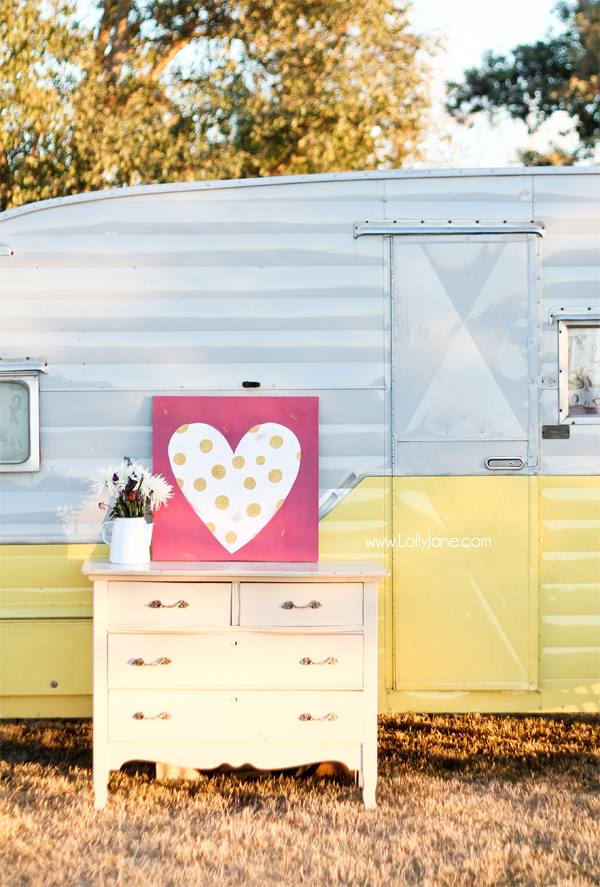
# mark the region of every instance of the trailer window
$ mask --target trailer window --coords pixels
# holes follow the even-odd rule
[[[30,458],[30,407],[29,388],[25,383],[14,381],[0,381],[0,463],[24,463]]]
[[[38,471],[40,467],[39,374],[48,372],[47,364],[36,361],[23,360],[5,361],[0,362],[0,472],[25,472]]]
[[[559,327],[561,372],[560,401],[561,420],[573,423],[582,422],[597,422],[600,417],[600,325],[560,323]]]

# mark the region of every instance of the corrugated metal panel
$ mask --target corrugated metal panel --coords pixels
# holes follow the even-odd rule
[[[544,220],[547,234],[542,249],[542,264],[543,378],[553,380],[556,384],[545,384],[542,393],[542,424],[556,424],[560,422],[558,388],[558,324],[548,324],[550,308],[559,307],[591,307],[600,305],[600,180],[595,176],[573,178],[559,177],[534,177],[534,203],[536,216]],[[571,426],[571,437],[569,441],[543,440],[541,450],[541,468],[544,475],[595,474],[600,473],[600,428],[593,426]]]
[[[146,460],[150,453],[149,421],[124,417],[117,395],[124,391],[151,393],[238,391],[242,379],[261,380],[262,392],[308,391],[321,395],[322,446],[321,491],[335,487],[348,471],[390,471],[389,411],[385,395],[389,362],[386,246],[381,238],[352,238],[352,225],[358,218],[541,218],[549,226],[543,249],[548,300],[590,292],[598,279],[597,239],[594,216],[599,178],[580,171],[385,171],[270,180],[143,187],[68,198],[3,214],[0,218],[2,237],[10,239],[16,254],[2,263],[5,311],[2,333],[2,356],[36,352],[51,359],[51,374],[42,380],[42,408],[48,395],[74,392],[73,403],[81,405],[82,419],[44,426],[44,469],[37,478],[30,477],[17,491],[34,499],[37,491],[60,493],[60,477],[65,482],[62,510],[45,530],[41,529],[57,500],[22,508],[31,515],[22,540],[63,540],[66,532],[88,533],[101,516],[76,511],[72,493],[83,492],[85,476],[94,460],[116,459],[131,449]],[[573,446],[563,455],[560,441],[545,441],[548,471],[596,470],[592,440],[573,428]],[[423,474],[423,459],[435,473],[435,458],[419,451],[409,454],[398,470]],[[327,390],[358,389],[333,420]],[[551,372],[557,354],[552,330],[545,331],[545,371]],[[107,392],[94,417],[85,419],[87,392]],[[377,413],[363,418],[365,390],[378,390]],[[554,414],[555,388],[544,392],[544,418],[549,423]],[[15,542],[18,538],[19,503],[8,501]]]
[[[359,244],[351,235],[354,219],[382,213],[382,184],[370,180],[286,182],[267,188],[263,182],[241,188],[152,189],[152,193],[125,192],[96,201],[64,201],[39,212],[9,214],[2,226],[2,238],[9,238],[16,252],[3,277],[2,356],[43,354],[51,367],[42,394],[42,471],[37,475],[16,475],[0,482],[3,499],[2,531],[4,542],[96,541],[102,516],[88,490],[87,475],[101,463],[120,460],[125,453],[150,463],[152,447],[151,394],[239,394],[244,379],[261,381],[260,393],[320,395],[321,493],[338,486],[350,471],[385,472],[389,433],[386,429],[385,375],[386,353],[385,248],[381,239]]]
[[[507,179],[494,176],[464,177],[460,182],[450,178],[441,180],[428,178],[408,180],[385,180],[386,212],[384,218],[421,219],[517,219],[530,220],[536,217],[532,213],[532,178],[524,176]]]

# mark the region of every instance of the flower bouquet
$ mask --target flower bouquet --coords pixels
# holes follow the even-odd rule
[[[110,562],[122,564],[141,564],[150,562],[149,546],[152,534],[152,524],[146,521],[146,517],[167,503],[173,494],[172,487],[162,475],[154,475],[145,467],[125,456],[123,463],[100,469],[90,478],[94,492],[100,496],[109,495],[108,505],[102,498],[97,507],[103,510],[109,509],[109,522],[102,524],[102,537],[105,543],[110,543]],[[106,535],[110,527],[112,534],[110,541]]]

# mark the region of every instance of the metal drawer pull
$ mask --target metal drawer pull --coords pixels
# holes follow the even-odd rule
[[[166,720],[171,719],[171,714],[167,712],[163,712],[155,716],[147,716],[142,712],[137,712],[133,714],[133,718],[137,720],[150,720],[161,719]]]
[[[304,609],[308,608],[317,609],[323,605],[319,602],[314,600],[305,605],[297,605],[292,601],[287,601],[282,604],[282,608],[287,610],[298,609]]]
[[[132,664],[135,666],[147,666],[152,667],[160,665],[166,665],[171,664],[172,660],[167,657],[162,657],[154,662],[148,663],[142,658],[138,658],[134,660]]]
[[[334,721],[338,720],[338,715],[334,713],[330,713],[321,717],[314,717],[309,713],[305,713],[299,716],[299,720],[304,721]]]
[[[334,656],[330,656],[325,659],[321,661],[314,661],[309,657],[305,657],[299,661],[300,664],[305,665],[332,665],[337,664],[338,660]]]
[[[154,609],[165,608],[186,608],[190,606],[189,603],[184,600],[180,600],[170,605],[165,605],[159,600],[154,600],[150,602],[149,607]]]

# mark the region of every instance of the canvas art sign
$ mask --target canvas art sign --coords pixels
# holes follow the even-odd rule
[[[162,474],[174,486],[175,494],[168,508],[157,512],[154,519],[153,556],[155,560],[242,561],[318,561],[318,398],[304,397],[153,397],[153,471]]]

